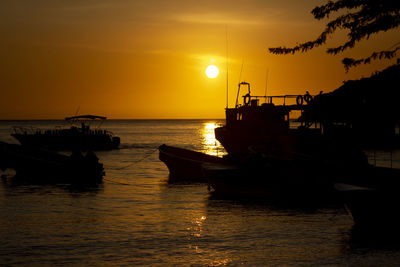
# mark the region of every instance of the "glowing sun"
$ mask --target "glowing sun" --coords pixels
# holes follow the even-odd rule
[[[206,68],[205,72],[207,76],[208,77],[212,79],[217,77],[219,73],[219,69],[214,65],[210,65]]]

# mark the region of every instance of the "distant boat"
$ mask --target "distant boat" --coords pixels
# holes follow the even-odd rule
[[[159,159],[165,163],[169,170],[170,174],[170,181],[179,182],[200,182],[204,183],[208,182],[207,177],[204,176],[201,165],[205,163],[214,163],[223,164],[227,162],[226,158],[221,158],[216,156],[208,155],[203,153],[181,148],[170,146],[164,144],[159,147]]]
[[[19,141],[22,145],[26,145],[45,148],[55,150],[71,150],[75,149],[86,150],[109,150],[118,148],[120,143],[120,138],[113,135],[112,132],[99,128],[91,129],[88,121],[93,121],[98,120],[102,122],[106,120],[106,117],[91,115],[82,115],[80,116],[66,117],[65,120],[71,123],[71,127],[63,129],[58,128],[42,130],[43,129],[24,127],[14,127],[14,131],[11,135]],[[76,126],[77,123],[80,126]]]
[[[93,152],[89,151],[85,156],[79,151],[75,151],[69,156],[52,151],[39,148],[14,144],[10,144],[0,141],[0,169],[4,170],[8,168],[16,170],[16,178],[25,181],[37,183],[38,182],[81,184],[94,184],[102,182],[104,174],[103,164],[99,163],[97,156]]]

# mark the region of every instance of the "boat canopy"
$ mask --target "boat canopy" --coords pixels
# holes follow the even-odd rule
[[[67,121],[81,120],[88,120],[86,119],[95,120],[97,119],[102,120],[106,120],[106,117],[99,116],[93,115],[79,115],[81,116],[77,116],[67,117],[64,119]]]
[[[93,115],[79,115],[81,116],[77,116],[67,117],[65,119],[66,121],[83,120],[98,120],[96,119],[102,120],[106,120],[107,118],[105,117]]]

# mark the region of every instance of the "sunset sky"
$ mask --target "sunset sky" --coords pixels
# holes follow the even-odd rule
[[[0,11],[0,119],[54,119],[74,115],[79,107],[79,114],[90,114],[103,115],[113,119],[182,118],[223,118],[226,101],[226,55],[228,46],[229,102],[233,105],[239,80],[250,82],[254,94],[264,95],[266,80],[266,72],[268,68],[268,95],[304,93],[307,89],[310,93],[329,92],[338,87],[346,80],[369,76],[373,72],[393,64],[395,60],[387,60],[355,68],[346,73],[340,60],[346,56],[355,57],[368,56],[375,50],[387,49],[399,41],[399,29],[374,36],[345,53],[334,56],[325,53],[326,48],[342,43],[345,33],[340,31],[330,39],[328,45],[303,54],[282,56],[269,54],[268,47],[289,46],[316,38],[328,20],[316,21],[309,12],[316,6],[327,2],[316,0],[299,1],[295,0],[270,1],[266,0],[238,1],[184,0],[173,1],[157,0],[136,1],[129,0],[2,0]],[[212,80],[205,75],[205,68],[211,64],[216,65],[221,73]],[[243,70],[240,77],[242,62]]]

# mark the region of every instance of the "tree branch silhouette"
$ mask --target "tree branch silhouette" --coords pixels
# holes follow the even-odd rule
[[[329,17],[333,12],[347,11],[347,13],[339,16],[327,23],[325,29],[315,40],[302,43],[290,48],[284,46],[272,48],[269,48],[269,52],[275,54],[294,54],[298,52],[306,52],[314,48],[325,44],[328,36],[332,35],[335,31],[341,29],[348,30],[347,41],[343,44],[336,47],[328,48],[326,53],[335,55],[355,46],[357,42],[359,42],[364,39],[368,39],[371,35],[397,28],[400,24],[400,1],[382,0],[338,0],[334,1],[330,0],[324,5],[315,7],[311,12],[315,19],[320,20]],[[344,58],[342,61],[347,72],[350,67],[356,66],[360,64],[368,64],[373,60],[390,59],[396,56],[397,52],[400,48],[400,42],[391,47],[391,49],[372,53],[372,55],[368,57],[358,59],[348,58]]]

